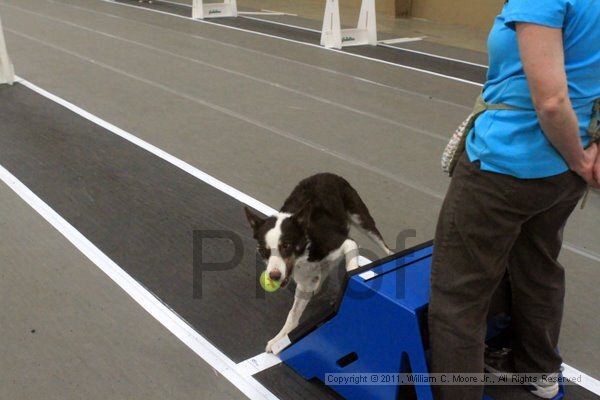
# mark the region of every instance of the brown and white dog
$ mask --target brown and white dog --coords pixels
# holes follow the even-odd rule
[[[270,278],[281,283],[284,288],[292,278],[296,284],[295,299],[283,328],[266,346],[266,352],[277,352],[273,345],[296,328],[303,313],[312,295],[317,292],[332,269],[340,265],[340,260],[344,257],[346,270],[350,271],[358,267],[358,245],[348,235],[352,224],[363,231],[387,254],[392,253],[386,244],[366,206],[354,188],[344,178],[328,173],[321,173],[302,180],[294,189],[279,212],[274,216],[263,218],[246,207],[246,215],[258,244],[258,252],[267,264],[266,271]]]

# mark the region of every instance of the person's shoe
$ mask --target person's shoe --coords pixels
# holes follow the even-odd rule
[[[534,383],[528,383],[527,388],[530,392],[538,397],[545,399],[552,399],[557,396],[559,392],[559,388],[558,379],[559,373],[547,374],[547,379],[539,379]]]

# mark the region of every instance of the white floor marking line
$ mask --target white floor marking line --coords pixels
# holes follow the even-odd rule
[[[278,399],[271,392],[242,369],[238,369],[236,364],[197,332],[156,297],[148,291],[85,237],[0,164],[0,179],[40,215],[57,230],[82,253],[130,296],[134,300],[161,324],[249,398],[254,399]]]
[[[194,7],[190,4],[182,3],[176,1],[168,0],[157,0],[157,3],[163,3],[170,4],[178,6],[180,6],[192,9]]]
[[[17,81],[32,90],[117,135],[146,150],[215,188],[266,215],[273,215],[277,211],[265,204],[179,159],[149,143],[113,125],[69,102],[17,76]],[[199,351],[227,367],[222,374],[230,381],[239,379],[243,381],[239,385],[244,385],[244,381],[261,388],[265,388],[250,376],[242,376],[238,370],[233,375],[231,365],[226,364],[227,357],[213,346],[151,294],[117,266],[118,270],[121,271],[144,291],[140,295],[146,294],[152,298],[147,301],[154,300],[167,311],[171,313],[164,316],[174,319],[167,319],[173,327],[178,326],[182,333],[181,337],[177,336],[205,360],[210,363]],[[566,376],[582,376],[581,386],[597,395],[600,395],[600,381],[564,363]],[[256,362],[248,361],[252,365],[269,365],[278,362],[267,356],[258,355],[248,360],[256,359]],[[0,166],[0,178],[12,187],[8,182],[20,182]],[[251,371],[246,359],[244,366],[239,367],[241,371]],[[255,398],[275,398],[268,390],[266,396]],[[368,259],[361,257],[361,263],[369,263]],[[45,206],[61,220],[63,219],[51,209]],[[69,228],[78,233],[75,229],[65,221]],[[2,170],[9,174],[5,176],[2,175]],[[213,348],[217,353],[208,353]],[[36,198],[45,205],[35,194],[31,193]],[[30,192],[25,186],[21,184],[23,189]],[[93,249],[98,249],[90,243]],[[585,252],[580,254],[586,256]],[[105,256],[108,261],[113,262]],[[179,323],[184,325],[175,325]]]
[[[391,44],[394,44],[387,41],[383,41],[383,47],[387,47],[417,54],[425,55],[426,56],[436,58],[450,61],[469,65],[479,67],[483,69],[488,69],[487,65],[477,63],[449,57],[434,54],[407,48],[395,46],[391,46]],[[398,43],[403,43],[401,42],[395,42]]]
[[[77,9],[91,14],[102,15],[112,18],[150,27],[174,34],[186,36],[191,38],[205,41],[227,47],[233,48],[237,50],[254,54],[293,64],[331,74],[349,79],[358,81],[381,88],[387,89],[408,95],[422,98],[431,101],[462,109],[468,112],[473,108],[441,99],[433,98],[428,95],[402,88],[385,84],[342,72],[323,67],[318,66],[264,52],[202,36],[166,28],[141,21],[132,20],[128,18],[118,15],[85,8],[55,0],[45,0],[52,4],[57,4],[65,7]]]
[[[378,44],[390,44],[407,43],[425,40],[426,36],[422,36],[420,37],[407,37],[391,39],[387,39],[378,41]],[[406,50],[398,47],[394,47],[397,49]]]
[[[269,15],[278,16],[289,15],[287,14],[278,12],[258,11],[238,11],[238,15]]]
[[[265,9],[261,9],[260,11],[238,11],[238,15],[261,15],[282,16],[297,16],[297,14],[293,14]],[[184,7],[188,8],[192,8],[192,4],[182,3],[178,2],[169,0],[157,0],[157,3],[163,3],[175,5]]]
[[[273,215],[276,210],[250,196],[215,178],[145,141],[113,125],[90,113],[67,101],[45,90],[22,78],[19,78],[21,84],[68,109],[88,120],[98,125],[153,154],[188,173],[218,190],[266,215]]]
[[[267,23],[280,26],[283,26],[299,30],[302,30],[316,33],[320,34],[321,32],[320,30],[306,27],[304,27],[292,24],[275,21],[253,17],[243,17],[246,19]]]
[[[435,191],[416,182],[411,181],[396,175],[386,170],[357,159],[297,135],[259,121],[224,107],[214,104],[202,99],[174,90],[169,87],[147,79],[131,74],[126,71],[108,65],[55,45],[19,32],[9,29],[5,29],[5,31],[60,51],[98,66],[151,86],[206,107],[218,112],[268,131],[275,135],[285,138],[333,157],[376,174],[380,175],[400,184],[442,200],[443,196]]]
[[[214,22],[207,20],[194,19],[190,17],[154,9],[128,4],[122,3],[112,0],[98,0],[111,4],[120,6],[133,8],[144,11],[157,13],[174,17],[193,21],[214,26],[238,31],[285,41],[311,47],[317,48],[325,51],[329,51],[344,55],[362,59],[413,71],[451,80],[472,85],[483,88],[483,84],[476,82],[456,77],[435,72],[418,68],[365,56],[336,49],[330,48],[326,48],[317,44],[308,43],[296,40],[250,30]]]
[[[600,262],[600,254],[593,252],[589,250],[585,250],[575,245],[568,242],[565,242],[563,245],[564,248],[569,250],[577,254],[598,262]]]
[[[242,362],[238,363],[236,367],[240,374],[246,376],[250,376],[254,375],[279,364],[282,363],[281,359],[271,353],[261,353]]]
[[[600,396],[600,381],[572,367],[568,365],[563,363],[563,376],[571,380],[577,380],[581,379],[581,382],[578,382],[578,385],[595,394]]]
[[[275,11],[264,9],[260,10],[262,11],[274,13],[280,13],[284,15],[297,17],[298,15],[298,14],[282,12]]]
[[[238,15],[275,15],[279,16],[288,15],[288,14],[280,12],[272,11],[262,10],[260,11],[238,11]],[[192,8],[192,4],[180,3],[175,1],[165,0],[157,0],[156,3],[162,3],[169,4],[186,7],[188,8]]]
[[[131,44],[170,56],[201,65],[263,84],[304,97],[351,112],[412,131],[445,142],[449,141],[447,137],[394,120],[386,117],[339,103],[338,102],[292,88],[287,86],[223,67],[218,66],[201,60],[171,52],[160,48],[136,41],[124,38],[105,32],[90,28],[64,20],[52,17],[19,7],[2,3],[0,3],[6,7],[14,9],[62,24],[93,33],[115,40]]]

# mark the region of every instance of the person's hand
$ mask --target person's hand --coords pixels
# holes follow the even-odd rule
[[[590,146],[584,150],[584,155],[582,159],[578,164],[572,168],[575,172],[579,175],[591,186],[595,188],[600,188],[600,182],[597,177],[600,177],[600,167],[598,164],[598,159],[599,155],[598,144],[594,143]]]
[[[599,147],[597,154],[598,152],[593,169],[594,179],[596,183],[598,186],[596,187],[600,187],[600,149]]]

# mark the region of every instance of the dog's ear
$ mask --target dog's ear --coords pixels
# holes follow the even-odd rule
[[[265,219],[261,217],[251,210],[248,206],[244,206],[246,217],[248,221],[251,228],[256,232],[265,221]]]
[[[300,209],[299,211],[295,213],[293,217],[300,226],[307,230],[310,224],[310,220],[312,211],[312,208],[310,202],[306,201],[304,204]]]

